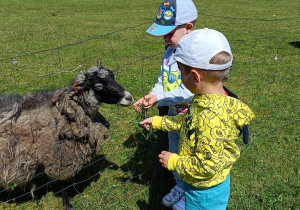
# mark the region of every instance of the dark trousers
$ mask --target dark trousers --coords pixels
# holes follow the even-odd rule
[[[169,146],[168,133],[160,130],[158,130],[157,132],[156,130],[157,140],[156,149],[153,166],[153,181],[155,182],[160,181],[164,179],[173,177],[171,172],[166,169],[167,168],[162,167],[161,162],[160,164],[158,156],[164,149],[164,151],[168,151],[169,150]],[[169,108],[167,107],[159,107],[159,116],[169,115],[168,114],[168,112]]]

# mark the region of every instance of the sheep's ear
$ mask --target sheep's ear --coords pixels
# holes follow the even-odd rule
[[[82,90],[82,87],[78,87],[79,83],[77,81],[72,87],[75,92],[76,93],[77,93]]]
[[[89,69],[89,70],[85,72],[86,77],[92,77],[96,75],[97,75],[98,67],[95,67],[95,66]]]
[[[98,68],[103,68],[102,65],[101,60],[98,60],[97,65]]]

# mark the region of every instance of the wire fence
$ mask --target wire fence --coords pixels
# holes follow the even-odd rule
[[[200,14],[195,27],[200,28],[211,28],[221,31],[228,39],[234,55],[234,60],[229,79],[225,84],[256,112],[256,122],[262,126],[254,127],[250,137],[252,141],[280,131],[291,126],[299,126],[299,109],[293,109],[298,106],[300,92],[298,79],[299,75],[300,59],[300,17],[268,20],[225,17],[204,14]],[[164,40],[145,35],[145,31],[151,23],[149,22],[78,42],[54,48],[8,58],[0,58],[0,84],[1,100],[9,96],[11,101],[0,105],[0,123],[7,113],[8,106],[19,100],[21,96],[38,93],[42,91],[56,90],[68,85],[74,79],[78,72],[87,70],[101,58],[104,67],[112,70],[115,74],[117,81],[137,99],[148,93],[156,82],[159,71],[159,65],[164,49]],[[16,202],[21,206],[25,199],[26,207],[34,206],[36,202],[27,202],[31,194],[39,193],[43,189],[42,196],[38,196],[35,201],[48,200],[46,195],[50,192],[51,185],[57,181],[64,180],[63,176],[53,179],[46,176],[48,170],[54,170],[67,163],[54,164],[43,170],[36,171],[30,179],[39,180],[39,184],[30,191],[30,187],[18,192],[15,188],[31,181],[27,179],[20,183],[12,181],[8,187],[4,181],[17,179],[12,176],[22,176],[22,164],[47,154],[61,146],[65,143],[40,148],[34,156],[29,153],[26,157],[15,155],[8,165],[5,158],[9,157],[10,149],[14,144],[15,154],[20,154],[24,151],[32,148],[20,148],[20,143],[17,136],[7,138],[3,134],[0,138],[0,171],[2,177],[0,194],[1,202],[6,203]],[[134,148],[143,141],[150,141],[152,151],[156,143],[151,135],[144,136],[136,133],[137,115],[132,108],[103,104],[99,110],[108,120],[110,124],[110,134],[109,147],[114,147],[114,142],[121,141],[132,138],[125,147]],[[86,187],[99,178],[104,170],[116,168],[119,164],[108,161],[105,150],[100,156],[96,156],[89,162],[79,168],[85,171],[82,175],[77,167],[70,174],[77,174],[76,178],[70,179],[64,189],[72,189],[77,196],[76,207],[84,208],[86,204],[82,194]],[[141,171],[135,172],[137,165],[123,164],[124,172],[130,172],[131,176],[118,184],[107,187],[98,206],[110,208],[123,202],[111,196],[116,192],[116,188],[126,188],[124,183],[139,180],[146,186],[150,184],[149,179],[144,178],[149,171]],[[126,150],[121,158],[121,162],[127,162],[134,158],[136,154],[130,150]],[[118,156],[125,149],[120,144],[109,153],[109,157]],[[18,125],[19,129],[24,128],[29,129],[23,132],[34,133],[36,128],[25,125]],[[128,199],[135,196],[139,193],[131,194],[127,192]],[[53,192],[56,196],[61,193],[60,189]],[[0,125],[1,132],[9,133],[13,131],[3,130]],[[154,108],[148,115],[157,113]],[[19,169],[12,174],[11,168]],[[128,123],[132,126],[121,126]],[[50,129],[50,124],[44,130]],[[75,157],[80,158],[81,153]],[[144,148],[139,148],[141,153]],[[69,173],[63,175],[69,177]]]

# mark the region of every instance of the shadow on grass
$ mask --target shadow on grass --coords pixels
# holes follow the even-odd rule
[[[295,42],[291,42],[287,43],[289,44],[296,48],[300,48],[300,41],[293,41]]]
[[[30,193],[30,189],[28,186],[24,188],[22,187],[17,187],[13,190],[9,191],[5,191],[4,189],[0,189],[0,201],[5,202],[9,201],[9,204],[13,202],[17,204],[22,204],[33,200],[37,202],[37,204],[45,197],[47,193],[52,192],[55,196],[62,197],[62,193],[61,192],[62,188],[66,188],[66,191],[70,199],[84,191],[86,187],[90,186],[91,183],[98,180],[100,176],[99,172],[108,168],[111,170],[117,170],[118,166],[111,162],[107,161],[103,154],[95,157],[91,160],[90,164],[86,164],[74,177],[65,181],[56,181],[52,180],[43,172],[45,168],[41,168],[36,172],[37,176],[34,178],[34,182],[36,185],[36,189],[34,193],[35,198],[33,199]],[[63,203],[60,204],[63,205]]]
[[[124,147],[137,147],[135,154],[132,156],[128,162],[120,167],[124,171],[130,171],[132,177],[131,181],[140,184],[149,186],[149,201],[141,200],[137,200],[137,206],[141,209],[168,209],[162,204],[161,200],[170,190],[175,184],[173,177],[171,172],[161,166],[161,165],[158,161],[158,154],[163,150],[168,150],[168,144],[164,144],[168,142],[167,133],[161,131],[157,131],[154,133],[149,132],[145,131],[139,131],[129,137],[124,143]],[[124,182],[128,181],[128,179],[120,178]]]

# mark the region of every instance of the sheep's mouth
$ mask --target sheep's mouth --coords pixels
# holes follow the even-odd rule
[[[131,105],[134,101],[134,99],[131,94],[127,91],[125,91],[124,94],[124,96],[119,102],[120,105],[127,106]]]

